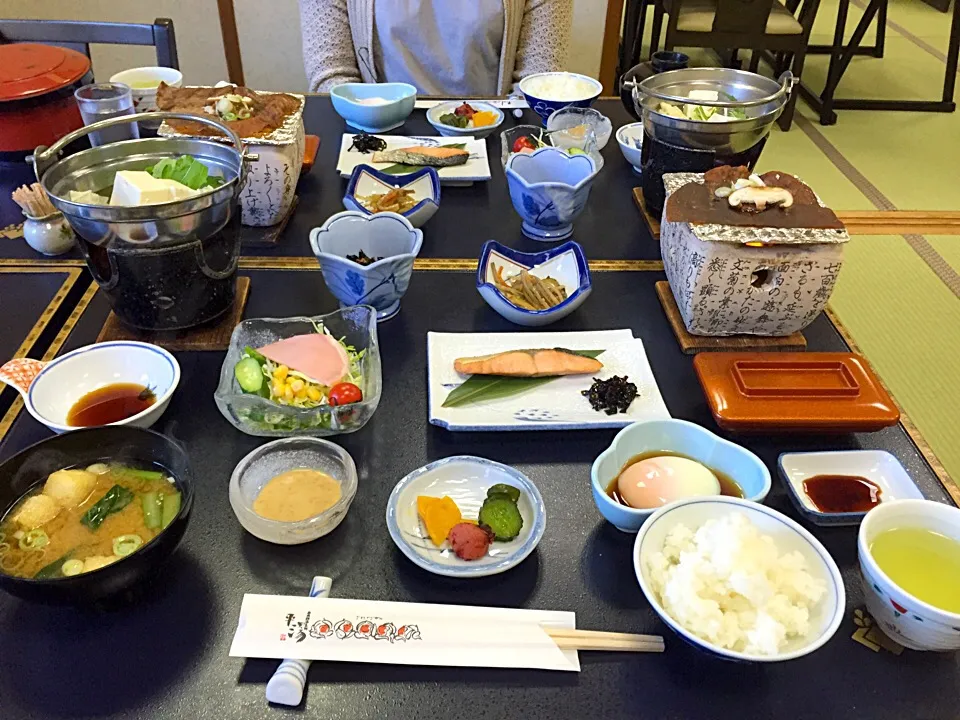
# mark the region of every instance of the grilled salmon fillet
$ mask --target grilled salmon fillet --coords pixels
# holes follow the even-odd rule
[[[410,165],[421,165],[437,167],[455,166],[464,164],[468,161],[470,153],[465,150],[445,146],[435,147],[423,147],[417,146],[377,152],[373,153],[372,162],[377,163],[381,162],[400,163]]]
[[[571,351],[560,348],[553,349],[535,349],[510,351],[484,356],[459,358],[455,360],[454,367],[457,372],[464,374],[491,375],[523,377],[543,377],[594,373],[603,368],[603,364],[595,359],[579,355]]]

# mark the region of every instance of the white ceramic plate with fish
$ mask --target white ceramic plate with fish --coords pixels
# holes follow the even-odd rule
[[[428,464],[407,475],[395,487],[388,500],[386,514],[388,530],[397,547],[414,563],[433,573],[453,577],[480,577],[500,573],[520,563],[536,548],[545,530],[546,514],[542,497],[533,482],[514,468],[483,458],[468,456],[454,456]],[[521,494],[517,505],[524,523],[517,537],[509,542],[492,542],[485,557],[471,561],[459,559],[446,541],[441,547],[434,545],[418,515],[417,497],[421,495],[436,497],[448,496],[455,501],[465,519],[476,520],[489,488],[500,482],[518,488]]]
[[[511,431],[621,428],[636,421],[669,418],[669,414],[646,356],[642,342],[627,329],[610,331],[514,333],[427,333],[429,423],[455,431]],[[572,350],[604,350],[597,358],[604,366],[598,373],[558,377],[529,390],[507,398],[488,400],[452,407],[442,407],[448,394],[467,378],[454,370],[454,361],[459,358],[532,348],[564,348]],[[593,378],[607,379],[615,375],[624,376],[637,385],[638,395],[625,414],[609,415],[594,410],[580,392],[592,386]]]
[[[429,147],[437,147],[445,145],[466,145],[463,149],[471,153],[468,161],[463,165],[435,168],[443,185],[459,185],[491,180],[491,174],[485,141],[470,137],[453,138],[436,136],[409,137],[388,135],[377,136],[387,143],[386,151],[418,146]],[[361,164],[366,164],[381,171],[396,163],[371,163],[373,154],[349,149],[353,143],[354,133],[345,133],[342,138],[337,170],[341,177],[350,177],[355,167]]]

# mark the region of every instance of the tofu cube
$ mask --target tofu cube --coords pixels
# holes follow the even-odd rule
[[[60,511],[60,507],[53,499],[46,495],[40,494],[27,498],[15,513],[12,519],[24,530],[30,530],[40,527],[55,518]]]
[[[97,475],[85,470],[76,469],[74,470],[60,470],[51,474],[44,485],[43,494],[53,499],[60,507],[69,508],[78,506],[89,497],[97,482]]]

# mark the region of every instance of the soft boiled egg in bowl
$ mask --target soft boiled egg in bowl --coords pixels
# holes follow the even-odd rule
[[[771,488],[770,472],[759,458],[747,449],[723,439],[700,426],[684,420],[667,419],[634,423],[621,430],[612,443],[594,462],[591,471],[591,483],[594,500],[603,517],[624,532],[637,532],[647,518],[664,505],[686,498],[725,495],[762,503]]]

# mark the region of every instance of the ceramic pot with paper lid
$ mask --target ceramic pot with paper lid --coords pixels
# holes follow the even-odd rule
[[[89,268],[119,318],[126,324],[145,331],[190,328],[222,315],[233,303],[236,272],[240,253],[240,219],[238,197],[245,178],[247,161],[257,160],[255,155],[246,154],[242,142],[229,128],[210,118],[180,113],[147,113],[117,117],[96,123],[68,135],[49,148],[38,147],[33,157],[36,174],[54,205],[62,212],[76,233]],[[222,185],[187,198],[153,205],[125,206],[98,204],[72,200],[72,191],[90,191],[109,198],[116,173],[121,170],[143,170],[163,159],[189,155],[206,165],[211,175],[223,177]],[[140,119],[159,120],[166,118],[188,119],[214,126],[227,136],[232,144],[198,138],[143,138],[94,147],[58,161],[58,155],[66,144],[89,132]]]
[[[664,202],[663,174],[673,172],[703,172],[719,165],[744,165],[751,169],[755,166],[774,123],[788,102],[794,83],[794,76],[787,71],[776,81],[755,73],[725,68],[687,68],[655,74],[638,83],[624,82],[631,92],[636,114],[642,119],[644,130],[642,163],[643,191],[648,210],[659,214]]]

